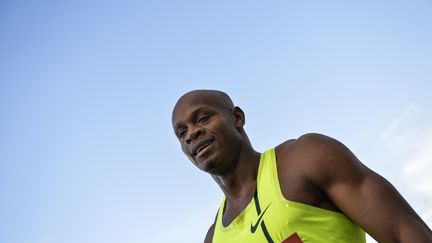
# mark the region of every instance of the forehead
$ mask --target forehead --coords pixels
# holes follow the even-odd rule
[[[224,107],[223,103],[224,103],[221,97],[205,94],[191,94],[183,96],[179,99],[173,110],[172,115],[172,125],[175,126],[179,123],[191,116],[194,112],[201,110],[220,110]]]

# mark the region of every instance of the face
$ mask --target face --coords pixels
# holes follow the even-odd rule
[[[208,96],[196,94],[190,94],[181,98],[175,107],[173,113],[172,120],[174,131],[181,145],[183,151],[190,160],[199,168],[204,171],[214,174],[221,174],[231,169],[236,164],[241,146],[242,140],[242,135],[240,131],[244,123],[243,114],[239,108],[229,108],[218,102],[217,97]]]

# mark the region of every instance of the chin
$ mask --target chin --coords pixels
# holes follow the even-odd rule
[[[213,169],[215,163],[211,160],[205,159],[207,160],[202,161],[198,161],[196,162],[199,168],[204,171],[207,172],[208,172]]]
[[[220,170],[216,167],[218,167],[219,163],[214,160],[208,159],[204,160],[206,161],[202,161],[198,162],[199,167],[202,171],[212,174],[218,173],[216,172]]]
[[[200,161],[196,161],[197,164],[200,169],[208,173],[213,174],[221,174],[221,173],[223,170],[224,169],[220,166],[223,166],[223,160],[221,160],[217,153],[213,153],[204,159]]]
[[[203,170],[204,171],[210,174],[215,175],[222,175],[226,174],[228,170],[227,169],[221,161],[214,161],[214,160],[208,162]]]

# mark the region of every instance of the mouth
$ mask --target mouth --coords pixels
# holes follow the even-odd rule
[[[213,143],[213,140],[209,139],[211,140],[206,140],[197,144],[194,148],[192,154],[194,157],[198,155],[202,152],[206,150],[207,147]]]

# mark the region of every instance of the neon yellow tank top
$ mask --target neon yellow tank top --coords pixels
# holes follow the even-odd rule
[[[270,149],[261,155],[257,179],[257,187],[253,198],[244,210],[226,227],[222,225],[222,219],[226,198],[224,198],[217,215],[212,243],[237,243],[241,242],[254,243],[342,243],[365,243],[365,233],[361,228],[343,214],[300,203],[285,199],[281,192],[278,178],[276,162],[275,149]]]

